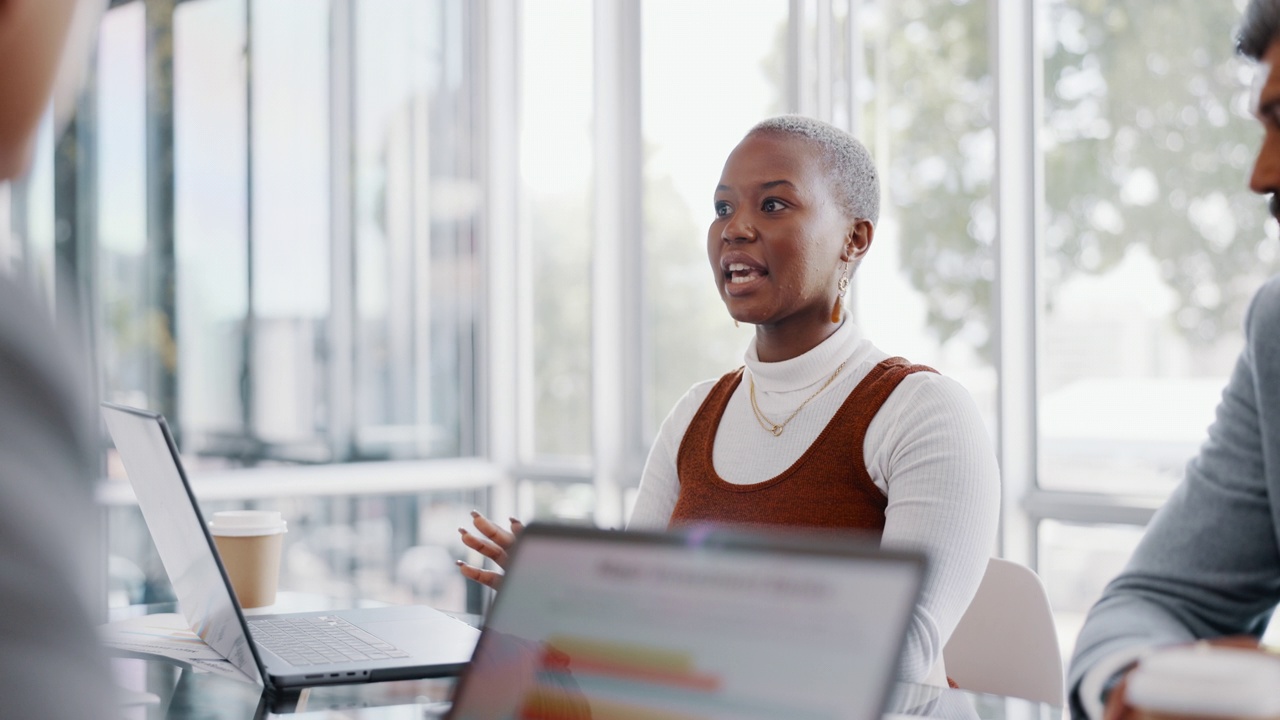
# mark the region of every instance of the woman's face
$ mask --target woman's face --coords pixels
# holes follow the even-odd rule
[[[708,230],[708,253],[717,287],[734,319],[766,327],[793,320],[829,323],[840,273],[851,256],[855,221],[847,217],[834,196],[814,143],[782,134],[760,133],[747,136],[727,158],[714,198],[716,216]]]

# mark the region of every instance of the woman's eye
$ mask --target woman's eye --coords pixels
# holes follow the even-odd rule
[[[717,217],[724,217],[728,215],[730,211],[730,206],[726,203],[721,202],[719,203],[715,203],[715,213]]]
[[[767,199],[762,205],[761,209],[765,212],[775,212],[784,209],[785,205],[781,201],[774,199]]]

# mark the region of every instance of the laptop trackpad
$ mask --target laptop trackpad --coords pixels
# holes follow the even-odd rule
[[[462,662],[469,660],[479,636],[478,630],[441,613],[430,611],[412,618],[364,619],[352,621],[367,632],[379,637],[416,657],[428,658]]]

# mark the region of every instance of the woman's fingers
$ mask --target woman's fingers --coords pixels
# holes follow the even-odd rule
[[[464,545],[491,560],[501,568],[505,568],[508,558],[507,549],[511,547],[524,527],[518,520],[510,518],[511,530],[506,530],[495,524],[477,511],[471,510],[474,527],[480,534],[473,533],[462,527],[458,529]],[[502,583],[503,573],[478,568],[461,561],[457,561],[461,573],[466,577],[496,590]]]
[[[489,539],[503,549],[509,548],[514,543],[515,537],[513,533],[503,529],[478,512],[472,509],[471,513],[475,527]]]
[[[505,567],[507,559],[507,554],[505,550],[492,542],[468,532],[465,528],[458,528],[463,544],[491,559],[501,567]]]
[[[499,589],[503,579],[503,574],[478,568],[459,560],[457,564],[461,573],[467,578],[487,586],[495,590]]]

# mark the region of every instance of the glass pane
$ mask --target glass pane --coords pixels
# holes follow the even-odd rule
[[[313,442],[323,459],[327,415],[316,410],[326,406],[325,324],[330,302],[329,71],[329,2],[325,0],[258,0],[252,4],[252,259],[253,435],[264,442]],[[299,447],[285,456],[304,451]]]
[[[174,153],[177,278],[179,393],[184,445],[197,451],[218,452],[229,438],[241,438],[246,430],[241,380],[244,367],[243,329],[248,306],[247,109],[245,71],[245,0],[204,0],[181,4],[174,11]]]
[[[546,522],[591,524],[595,510],[596,492],[593,483],[582,481],[577,482],[566,480],[536,480],[524,479],[517,485],[518,517],[527,523],[539,520]]]
[[[93,184],[97,188],[98,232],[97,280],[103,327],[99,352],[103,385],[108,399],[145,407],[149,405],[156,350],[171,339],[162,336],[163,318],[156,317],[151,298],[151,276],[147,255],[147,216],[145,22],[144,6],[136,3],[115,9],[104,16],[100,29],[97,62],[97,175]]]
[[[396,604],[423,604],[449,611],[478,610],[478,595],[457,571],[455,560],[469,558],[468,551],[458,539],[457,528],[470,525],[469,510],[482,501],[472,493],[441,492],[416,496],[311,497],[232,502],[204,502],[200,507],[206,517],[221,510],[256,509],[281,511],[289,527],[284,539],[279,589],[283,592],[322,595],[354,607],[357,601],[370,600]],[[110,533],[109,564],[109,606],[173,601],[173,591],[137,507],[111,507],[107,512]]]
[[[533,303],[524,326],[532,337],[532,355],[525,353],[523,374],[531,374],[533,414],[525,449],[538,456],[583,456],[591,453],[591,218],[593,59],[591,4],[577,0],[541,0],[521,6],[521,93],[520,158],[523,225],[527,228],[526,249],[527,267],[521,269],[521,281],[530,283]]]
[[[39,126],[31,166],[25,176],[9,183],[9,216],[8,220],[10,269],[31,281],[34,287],[46,289],[51,306],[53,301],[54,243],[53,135],[51,111],[46,113]]]
[[[1060,647],[1064,660],[1070,658],[1078,635],[1088,611],[1101,595],[1106,586],[1124,567],[1144,532],[1142,527],[1103,525],[1078,525],[1046,520],[1040,522],[1038,528],[1038,572],[1045,584],[1057,627]]]
[[[480,194],[473,168],[472,97],[476,90],[468,28],[473,19],[472,4],[410,0],[372,0],[355,4],[355,243],[356,331],[355,335],[357,454],[367,457],[418,457],[454,455],[469,451],[471,429],[465,425],[474,397],[472,321],[475,316],[475,236]]]
[[[856,274],[852,295],[859,324],[871,341],[886,352],[932,366],[961,383],[974,398],[994,439],[997,383],[993,362],[995,350],[993,295],[995,216],[991,197],[995,141],[991,115],[992,81],[988,52],[988,3],[972,0],[880,0],[866,3],[858,21],[865,52],[866,76],[859,80],[864,104],[862,139],[872,151],[882,181],[882,210],[871,250]]]
[[[743,351],[753,331],[749,324],[736,329],[718,294],[707,258],[706,231],[713,218],[712,197],[727,155],[755,122],[783,111],[788,4],[771,0],[692,2],[653,0],[642,4],[642,130],[645,143],[644,170],[644,234],[647,384],[644,428],[652,435],[680,397],[696,382],[717,377],[741,365]]]
[[[1041,485],[1050,488],[1167,494],[1201,441],[1242,340],[1239,330],[1245,303],[1262,280],[1280,269],[1280,246],[1262,200],[1248,193],[1245,183],[1260,133],[1248,116],[1248,84],[1253,72],[1233,52],[1232,33],[1239,16],[1194,0],[1093,2],[1088,0],[1043,0],[1041,34],[1044,68],[1044,111],[1041,134],[1045,181],[1041,279],[1046,300],[1040,330],[1042,352],[1039,377]]]

